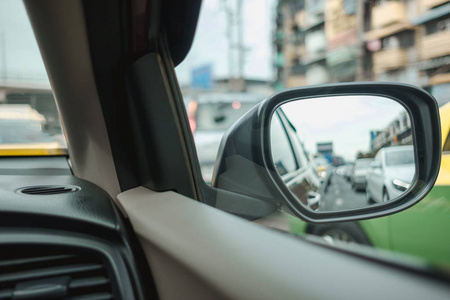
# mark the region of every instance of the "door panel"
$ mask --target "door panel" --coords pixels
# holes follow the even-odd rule
[[[360,255],[366,252],[368,259],[341,252],[308,242],[252,223],[172,192],[157,193],[141,186],[117,195],[118,199],[125,209],[147,255],[148,261],[154,275],[158,291],[162,299],[168,299],[177,295],[175,291],[179,289],[184,292],[183,297],[241,299],[407,299],[413,297],[419,299],[448,299],[450,295],[450,288],[446,283],[431,280],[421,275],[404,265],[400,269],[390,263],[402,258],[391,256],[381,256],[371,249],[363,250]],[[376,260],[383,259],[384,265]],[[188,276],[188,284],[184,283]]]

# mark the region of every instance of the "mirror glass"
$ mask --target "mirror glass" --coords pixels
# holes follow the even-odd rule
[[[396,199],[406,191],[412,183],[416,173],[415,156],[410,117],[403,106],[394,100],[378,96],[338,96],[296,100],[284,104],[273,114],[270,133],[272,158],[279,176],[295,198],[304,206],[315,211],[334,211],[354,209],[387,202]]]

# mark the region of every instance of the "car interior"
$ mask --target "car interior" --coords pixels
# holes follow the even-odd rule
[[[367,248],[353,249],[331,246],[318,239],[297,237],[262,225],[264,221],[251,222],[278,209],[268,204],[259,211],[236,211],[236,201],[254,201],[234,191],[221,191],[206,185],[202,177],[188,118],[174,68],[186,57],[193,40],[201,4],[200,0],[170,1],[152,0],[100,1],[76,0],[24,0],[25,4],[53,90],[68,146],[68,155],[42,156],[6,156],[0,158],[0,299],[312,299],[450,299],[450,273],[425,263]],[[440,144],[440,140],[429,137],[430,145]]]

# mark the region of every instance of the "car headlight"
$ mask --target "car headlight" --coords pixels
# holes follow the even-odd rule
[[[322,172],[318,172],[319,177],[324,178],[328,175],[327,174],[326,171],[320,171]]]
[[[316,172],[319,177],[324,178],[325,178],[327,174],[326,169],[326,167],[322,166],[320,166],[316,168]]]
[[[395,188],[399,190],[400,191],[406,191],[410,186],[410,184],[405,182],[398,179],[394,179],[392,182]]]

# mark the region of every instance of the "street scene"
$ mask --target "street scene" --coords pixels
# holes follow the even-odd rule
[[[155,43],[168,43],[157,47],[153,40],[142,43],[133,40],[148,34],[124,32],[148,24],[167,26],[163,19],[142,20],[132,24],[113,24],[110,28],[97,32],[96,22],[103,26],[115,9],[96,21],[86,13],[95,6],[83,1],[77,12],[93,19],[92,23],[63,27],[78,32],[92,31],[81,45],[87,65],[79,63],[77,56],[65,55],[70,63],[48,79],[47,70],[60,64],[44,64],[40,51],[47,49],[46,60],[52,62],[57,53],[40,37],[42,45],[38,44],[23,1],[0,0],[0,159],[31,158],[46,161],[62,158],[73,175],[86,174],[98,158],[117,159],[118,163],[106,164],[122,178],[118,188],[111,191],[113,197],[129,188],[142,185],[159,192],[177,192],[227,213],[258,222],[273,213],[272,206],[282,212],[284,231],[297,236],[312,235],[357,243],[423,257],[434,263],[450,266],[449,206],[450,196],[450,137],[450,0],[202,0],[198,17],[192,18],[191,38],[186,35],[187,24],[174,24],[172,29],[185,37],[183,54],[169,50],[177,41],[168,38],[165,28]],[[420,133],[419,116],[408,104],[414,97],[396,97],[386,92],[367,93],[359,88],[362,82],[387,82],[398,87],[413,86],[439,107],[443,145],[433,153],[442,152],[439,177],[429,195],[416,193],[424,162],[423,145],[417,137],[434,138],[441,137],[436,124],[432,135]],[[319,225],[306,215],[324,212],[343,212],[363,208],[369,211],[403,205],[403,201],[394,202],[406,193],[423,199],[394,215],[364,220],[357,215],[357,221]],[[149,87],[149,92],[131,92],[135,78],[140,56],[164,50],[168,53],[157,53],[159,67],[142,80],[142,88]],[[63,84],[64,74],[78,69],[96,71],[77,83]],[[245,120],[256,121],[245,133],[232,140],[226,140]],[[352,86],[348,92],[320,93],[328,86]],[[94,172],[91,179],[109,188],[105,177]],[[90,134],[83,126],[100,128],[102,139]],[[117,8],[123,16],[136,9],[132,5]],[[82,140],[78,143],[68,143],[66,132]],[[265,111],[273,99],[279,99],[280,93],[285,99]],[[185,11],[175,9],[174,19],[178,20]],[[241,167],[238,171],[226,173],[228,166]],[[249,149],[238,149],[238,143],[252,145]],[[154,98],[154,102],[135,99],[146,96]],[[171,1],[164,5],[154,4],[169,10]],[[44,22],[57,31],[50,19]],[[81,104],[91,100],[93,107]],[[135,50],[138,55],[125,58]],[[100,150],[113,151],[108,156]],[[66,106],[54,102],[59,98]],[[107,40],[105,47],[96,49]],[[61,112],[68,117],[60,119]],[[71,110],[79,105],[83,109]]]
[[[450,0],[65,0],[0,0],[0,299],[144,300],[149,299],[243,299],[450,300]]]

